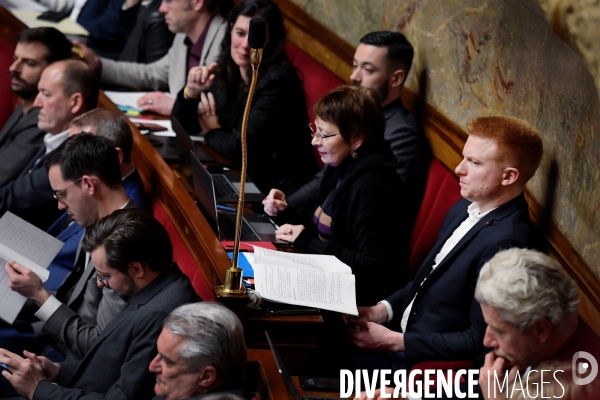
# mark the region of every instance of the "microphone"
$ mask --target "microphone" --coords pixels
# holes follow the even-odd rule
[[[256,18],[252,18],[250,21],[249,27],[248,42],[251,48],[256,49],[263,49],[266,41],[266,20],[262,18],[258,17]]]

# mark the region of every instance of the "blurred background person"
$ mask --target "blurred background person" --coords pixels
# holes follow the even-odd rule
[[[275,3],[267,0],[246,0],[236,6],[230,16],[228,30],[223,41],[219,58],[216,64],[190,69],[186,87],[178,93],[172,115],[178,119],[189,134],[201,133],[210,147],[237,166],[241,164],[241,129],[243,113],[251,78],[250,49],[247,40],[250,18],[261,17],[266,20],[268,33],[248,121],[248,172],[260,190],[266,193],[273,187],[293,191],[312,178],[318,169],[314,153],[310,147],[306,101],[300,79],[285,52],[286,35],[281,12]]]

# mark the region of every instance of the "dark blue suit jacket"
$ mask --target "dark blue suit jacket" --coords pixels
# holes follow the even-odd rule
[[[54,291],[59,288],[64,278],[73,268],[76,259],[78,247],[85,229],[74,222],[63,230],[68,215],[65,211],[62,216],[57,219],[47,232],[63,242],[63,246],[48,268],[50,272],[50,277],[44,284],[45,288],[50,291]],[[123,186],[127,196],[133,200],[140,207],[152,214],[152,205],[148,195],[145,193],[143,184],[140,176],[137,170],[136,170],[123,180]]]
[[[446,241],[460,224],[468,217],[467,208],[470,202],[464,199],[458,202],[448,213],[443,223],[435,245],[426,258],[412,282],[386,299],[392,305],[394,318],[393,325],[399,329],[399,323],[405,310],[418,292],[411,311],[404,336],[406,361],[409,367],[419,362],[430,360],[442,360],[446,359],[463,360],[473,359],[484,350],[482,343],[486,327],[479,304],[474,298],[474,292],[480,270],[485,263],[499,251],[513,247],[530,248],[545,250],[545,240],[539,230],[530,221],[527,202],[522,194],[492,211],[479,221],[459,242],[438,266],[434,271],[430,273],[435,258]]]

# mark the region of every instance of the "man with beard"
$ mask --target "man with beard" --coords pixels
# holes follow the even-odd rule
[[[2,374],[21,395],[28,399],[152,399],[154,395],[155,377],[147,367],[157,354],[156,344],[166,317],[178,306],[199,300],[189,280],[172,261],[173,253],[171,242],[167,231],[156,219],[146,212],[138,209],[117,210],[100,220],[87,230],[81,247],[90,254],[96,269],[94,277],[99,287],[110,288],[128,303],[106,327],[81,362],[52,363],[44,357],[37,357],[32,353],[24,352],[25,358],[0,348],[0,355],[10,371]]]
[[[398,162],[397,171],[403,181],[408,202],[406,213],[416,219],[425,189],[431,156],[429,144],[416,119],[403,105],[401,95],[403,87],[411,67],[414,53],[413,47],[403,34],[396,32],[380,31],[366,34],[361,38],[353,59],[353,72],[350,77],[353,84],[377,90],[382,100],[382,109],[386,122],[384,136],[390,143],[392,151]],[[315,208],[324,169],[308,183],[286,198],[289,203],[311,211]],[[286,199],[272,199],[270,195],[266,200],[277,203]]]
[[[0,132],[0,187],[17,177],[38,151],[42,143],[45,132],[37,126],[39,109],[33,105],[38,92],[38,84],[43,70],[53,62],[71,57],[71,44],[62,33],[53,28],[44,27],[28,29],[21,32],[14,54],[14,60],[9,69],[12,91],[20,97],[21,103],[12,114]]]

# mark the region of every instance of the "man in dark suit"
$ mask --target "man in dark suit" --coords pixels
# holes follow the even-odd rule
[[[401,178],[406,189],[407,199],[406,214],[414,219],[418,213],[424,193],[431,155],[429,144],[416,119],[403,105],[401,98],[402,89],[410,70],[414,53],[413,48],[402,33],[382,31],[369,33],[362,37],[354,55],[353,72],[350,78],[354,84],[377,90],[381,96],[383,111],[386,122],[384,137],[390,142],[392,151],[398,162],[397,171]],[[287,197],[287,202],[314,212],[324,169],[311,181]]]
[[[90,255],[83,250],[79,241],[75,251],[75,262],[71,272],[61,285],[55,295],[51,295],[44,287],[39,277],[28,269],[16,262],[8,263],[5,268],[10,280],[9,284],[11,288],[34,302],[39,308],[34,315],[41,321],[33,324],[38,336],[47,335],[61,347],[66,348],[68,360],[79,360],[89,349],[103,329],[124,305],[123,300],[108,288],[103,289],[98,287],[93,277],[94,265],[90,261]],[[117,150],[106,138],[89,134],[79,134],[70,138],[53,153],[48,160],[50,184],[54,191],[54,196],[58,202],[58,208],[66,212],[79,225],[87,228],[103,217],[118,209],[136,207],[135,203],[126,195],[122,182]],[[1,346],[6,347],[11,345],[9,337]],[[64,249],[70,253],[73,249]]]
[[[9,69],[11,80],[11,90],[20,97],[21,103],[11,115],[0,132],[0,188],[18,176],[35,155],[42,144],[45,132],[38,127],[38,118],[39,108],[34,107],[34,101],[38,93],[38,85],[43,70],[53,62],[71,57],[71,44],[62,33],[53,28],[44,27],[38,28],[26,29],[19,34],[19,39],[15,49],[14,60]]]
[[[243,378],[247,359],[243,328],[241,322],[233,312],[217,302],[200,302],[179,307],[172,312],[166,320],[157,342],[157,355],[150,364],[149,370],[156,375],[155,391],[157,395],[153,400],[170,400],[199,399],[208,394],[221,395],[231,394],[244,395]]]
[[[155,380],[148,366],[157,353],[156,344],[165,318],[178,306],[199,300],[188,279],[172,261],[172,247],[168,233],[160,223],[146,212],[138,209],[118,210],[103,218],[87,231],[83,243],[83,249],[90,253],[97,270],[95,277],[99,287],[110,287],[128,303],[107,326],[80,362],[52,363],[27,351],[24,358],[1,349],[0,354],[11,373],[2,374],[21,395],[29,399],[105,398],[110,399],[152,399]]]
[[[126,195],[139,207],[151,213],[152,209],[151,201],[145,191],[140,175],[131,161],[130,155],[133,144],[133,136],[127,120],[122,113],[103,108],[99,108],[90,111],[74,119],[71,123],[69,136],[85,132],[94,134],[107,138],[115,148],[119,157],[122,182]],[[50,291],[57,290],[67,273],[72,270],[76,257],[76,251],[84,233],[85,226],[81,226],[71,219],[66,212],[54,222],[47,232],[63,242],[64,244],[61,250],[48,267],[51,276],[44,284],[45,288]]]
[[[475,287],[481,266],[500,250],[515,247],[544,248],[544,239],[530,220],[527,203],[523,193],[526,183],[533,175],[541,162],[543,147],[539,134],[524,121],[507,117],[482,117],[470,121],[467,126],[469,136],[463,151],[464,159],[457,167],[463,199],[449,211],[440,230],[437,242],[423,263],[413,281],[374,307],[359,308],[360,322],[347,319],[352,328],[348,331],[351,342],[363,349],[373,351],[370,358],[364,353],[359,354],[357,362],[367,367],[400,369],[426,360],[458,360],[473,359],[483,351],[483,338],[486,326],[479,306],[474,297]],[[386,322],[391,322],[392,330],[382,326]]]
[[[45,161],[50,153],[66,140],[70,122],[76,117],[96,107],[99,91],[99,83],[94,73],[84,63],[74,60],[62,60],[49,65],[42,73],[38,86],[39,92],[34,102],[33,106],[39,108],[38,127],[47,133],[44,137],[43,143],[17,178],[0,188],[0,216],[6,211],[10,211],[38,227],[45,230],[60,216],[61,212],[57,210],[48,179],[48,170],[45,166]]]

